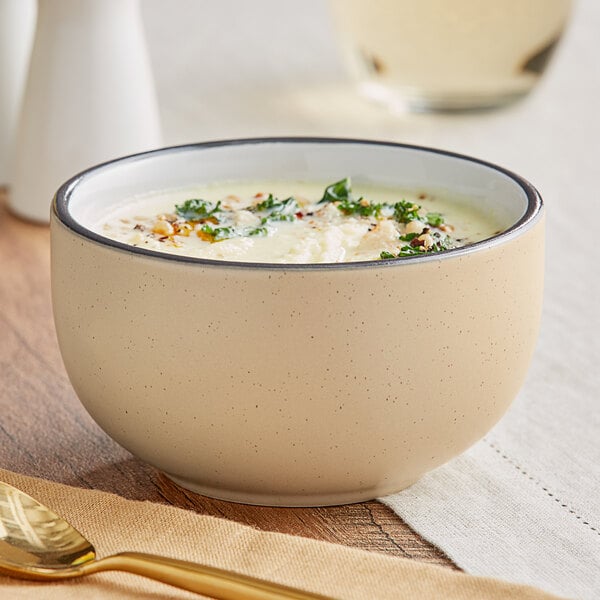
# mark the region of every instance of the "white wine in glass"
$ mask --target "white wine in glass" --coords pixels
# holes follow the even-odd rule
[[[571,8],[570,0],[330,0],[334,21],[338,29],[349,68],[359,83],[361,91],[373,99],[415,110],[467,110],[496,107],[513,101],[527,94],[543,74],[564,30]]]

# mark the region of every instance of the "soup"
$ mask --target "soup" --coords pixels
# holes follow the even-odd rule
[[[490,215],[478,210],[473,199],[449,197],[441,192],[411,191],[368,185],[352,186],[349,177],[330,184],[299,182],[237,182],[157,193],[129,199],[96,226],[97,232],[114,240],[156,251],[216,260],[271,263],[335,263],[408,258],[425,254],[441,252],[488,238],[499,232],[499,222]]]

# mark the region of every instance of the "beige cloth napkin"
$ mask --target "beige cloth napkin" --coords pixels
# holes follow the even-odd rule
[[[197,514],[183,509],[146,502],[130,501],[109,493],[79,489],[0,470],[0,479],[30,494],[68,520],[94,544],[99,557],[126,550],[149,552],[223,568],[342,599],[397,599],[494,600],[514,599],[537,600],[557,598],[533,588],[468,575],[402,558],[397,558],[289,535],[259,531],[230,521]],[[175,599],[200,597],[136,576],[116,572],[93,575],[83,579],[64,583],[24,582],[0,576],[0,597],[15,599],[127,599]]]

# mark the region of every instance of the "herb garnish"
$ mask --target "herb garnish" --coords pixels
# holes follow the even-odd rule
[[[327,202],[335,202],[339,210],[347,215],[355,215],[380,218],[383,210],[392,211],[395,220],[401,223],[407,223],[421,218],[419,214],[420,206],[408,201],[402,200],[392,205],[386,203],[380,204],[372,203],[361,197],[357,200],[352,198],[350,178],[345,178],[326,187],[324,194],[319,204]]]
[[[237,235],[234,229],[230,227],[213,227],[208,224],[204,224],[199,231],[206,235],[212,241],[217,241],[225,239],[228,239]]]
[[[356,214],[367,217],[373,216],[378,218],[384,205],[380,204],[373,204],[361,197],[359,200],[342,200],[337,207],[346,215]]]
[[[299,210],[297,202],[293,197],[280,201],[270,193],[267,199],[257,204],[249,209],[253,212],[260,213],[267,213],[261,219],[261,224],[264,225],[271,221],[292,221],[296,219],[296,214]]]
[[[426,214],[426,220],[429,225],[434,227],[438,227],[445,222],[443,215],[440,213],[435,212],[431,212]]]
[[[262,236],[267,235],[268,231],[266,227],[259,227],[257,228],[248,230],[247,233],[248,236]]]
[[[393,204],[394,214],[394,219],[400,223],[407,223],[411,221],[420,219],[419,211],[422,207],[411,202],[402,200]]]
[[[447,236],[442,236],[437,232],[432,233],[418,234],[408,234],[399,238],[402,241],[410,241],[410,243],[401,247],[397,255],[383,250],[380,255],[380,259],[401,258],[429,253],[435,253],[452,248],[451,239]],[[430,236],[430,244],[426,244],[426,236]],[[433,241],[431,244],[431,238]]]
[[[221,201],[214,204],[212,202],[201,199],[188,199],[181,205],[176,205],[175,210],[178,216],[189,222],[201,222],[206,220],[222,210],[220,207]]]
[[[444,216],[438,212],[421,213],[422,207],[414,202],[402,199],[394,203],[374,203],[362,197],[356,199],[352,197],[351,179],[348,177],[326,186],[318,205],[330,203],[346,216],[352,215],[371,219],[396,221],[400,241],[405,243],[398,248],[396,253],[385,250],[380,253],[380,259],[393,259],[438,252],[452,248],[455,241],[432,228],[438,228],[446,231]],[[265,236],[272,230],[271,223],[280,222],[291,222],[320,212],[316,209],[302,210],[295,198],[291,197],[281,200],[270,193],[265,199],[242,209],[254,214],[257,218],[256,225],[250,226],[236,226],[235,209],[221,207],[221,200],[215,203],[198,198],[187,200],[180,205],[175,205],[175,211],[179,219],[186,221],[191,230],[195,230],[198,236],[209,242],[215,242],[236,237]],[[401,234],[404,225],[418,221],[417,227],[411,225],[412,232]],[[174,223],[175,236],[179,230]],[[369,231],[375,228],[372,222],[369,227]],[[262,194],[254,198],[265,198]]]
[[[345,178],[326,187],[323,197],[317,204],[321,204],[326,202],[347,201],[351,199],[351,182],[350,178]]]
[[[400,241],[410,242],[414,239],[419,237],[422,234],[418,233],[409,233],[399,237]]]

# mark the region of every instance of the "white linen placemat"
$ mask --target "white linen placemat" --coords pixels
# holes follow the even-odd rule
[[[144,6],[149,42],[168,141],[175,143],[257,135],[317,134],[383,139],[435,146],[481,157],[511,169],[529,179],[540,190],[547,207],[547,256],[545,301],[540,338],[528,379],[509,413],[487,437],[460,458],[428,475],[414,487],[384,500],[419,533],[438,546],[466,571],[531,584],[560,595],[590,599],[600,597],[600,244],[597,238],[600,227],[600,2],[584,0],[575,3],[573,20],[549,72],[529,99],[502,110],[464,116],[391,115],[358,99],[351,89],[335,88],[343,76],[324,0],[258,0],[254,2],[179,0],[170,3],[168,13],[160,0],[145,0]]]

